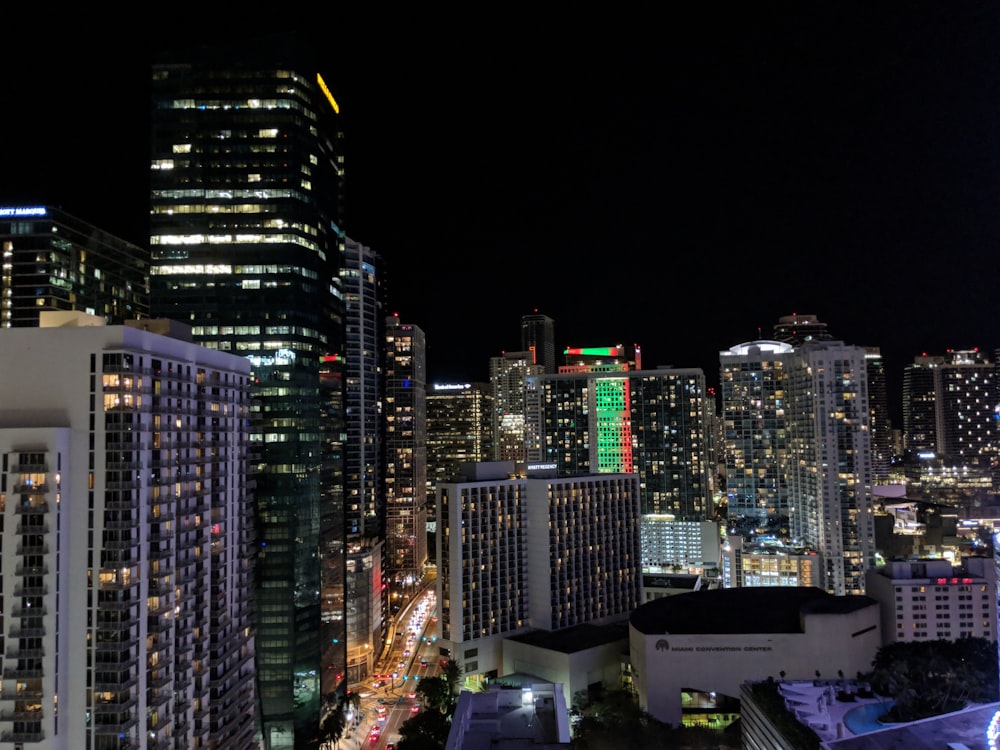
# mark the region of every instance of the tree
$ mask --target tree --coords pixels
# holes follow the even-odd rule
[[[439,750],[446,745],[451,724],[449,717],[437,710],[425,710],[404,722],[399,729],[401,739],[397,746],[399,750]]]
[[[982,638],[963,638],[956,641],[945,640],[893,643],[879,649],[874,660],[870,681],[874,690],[881,695],[891,697],[895,702],[887,717],[894,721],[912,721],[962,709],[970,702],[994,702],[998,692],[997,644]]]
[[[425,707],[442,713],[446,712],[450,702],[450,689],[447,680],[441,676],[427,677],[419,681],[415,691]]]
[[[343,705],[338,705],[326,713],[321,722],[319,738],[321,747],[326,748],[339,746],[339,742],[343,735],[346,723],[344,714]]]

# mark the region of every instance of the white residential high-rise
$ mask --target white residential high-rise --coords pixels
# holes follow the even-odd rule
[[[776,341],[760,340],[738,345],[720,353],[720,360],[726,488],[729,520],[734,524],[739,518],[761,526],[771,519],[788,515],[788,497],[785,476],[787,472],[787,425],[786,362],[793,349],[791,344]]]
[[[251,482],[247,479],[250,364],[246,358],[194,345],[187,326],[160,320],[137,321],[124,326],[104,326],[102,319],[73,312],[42,314],[42,328],[0,329],[0,390],[5,396],[0,408],[0,599],[3,603],[0,708],[0,743],[7,747],[116,749],[166,747],[256,748],[257,715],[252,622],[254,545]]]
[[[818,552],[824,565],[821,587],[836,595],[865,593],[865,574],[875,564],[873,481],[865,348],[830,340],[810,342],[796,349],[788,362],[787,385],[787,418],[789,457],[789,527],[793,541],[807,545]]]
[[[532,351],[520,352],[508,352],[490,359],[489,376],[493,406],[492,428],[493,432],[493,459],[499,461],[526,461],[528,450],[529,434],[526,423],[525,384],[527,377],[544,373],[544,366],[534,363]]]

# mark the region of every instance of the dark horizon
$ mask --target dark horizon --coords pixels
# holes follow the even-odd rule
[[[347,148],[346,233],[382,254],[387,262],[387,310],[426,331],[429,381],[485,380],[490,357],[519,348],[519,317],[536,309],[554,318],[557,348],[640,343],[645,367],[701,367],[710,385],[718,386],[718,353],[740,343],[766,337],[781,315],[813,313],[846,343],[881,348],[894,390],[915,355],[978,347],[991,353],[1000,345],[993,302],[1000,223],[1000,159],[995,124],[1000,118],[1000,7],[994,4],[782,5],[673,8],[665,21],[613,13],[574,34],[541,18],[531,27],[513,15],[494,20],[493,33],[450,34],[426,16],[397,33],[342,10],[316,12],[307,35],[324,48],[325,77],[342,106]],[[9,59],[8,111],[0,124],[0,203],[50,204],[139,245],[148,245],[149,66],[154,54],[249,33],[246,24],[157,25],[135,37],[97,25],[84,48],[69,16],[48,26],[46,55]],[[890,392],[895,423],[901,394]]]

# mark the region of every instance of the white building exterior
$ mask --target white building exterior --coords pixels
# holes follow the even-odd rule
[[[793,540],[817,551],[822,560],[821,587],[836,595],[864,593],[866,571],[875,567],[875,557],[872,458],[865,349],[835,341],[809,342],[796,350],[787,363],[788,372],[789,486],[789,526]]]
[[[817,588],[768,588],[717,589],[661,598],[644,604],[630,615],[629,649],[639,703],[652,717],[674,725],[682,723],[682,690],[715,692],[739,698],[742,682],[786,675],[790,679],[808,679],[818,674],[829,677],[867,672],[881,643],[879,604],[867,595],[833,596]]]
[[[104,326],[100,319],[76,313],[43,315],[41,328],[0,329],[0,519],[0,586],[3,684],[0,694],[0,744],[6,747],[114,749],[176,746],[250,748],[255,730],[254,641],[251,628],[253,582],[252,499],[246,471],[250,365],[247,359],[192,344],[186,327],[164,321],[139,321],[133,326]]]
[[[883,635],[886,643],[934,640],[955,640],[965,637],[983,638],[995,642],[997,638],[997,599],[995,562],[991,557],[965,557],[957,567],[948,559],[926,559],[906,561],[893,561],[867,574],[867,593],[881,603]]]
[[[562,686],[540,683],[514,688],[493,685],[484,693],[462,692],[459,696],[445,748],[449,750],[479,750],[496,746],[505,750],[519,750],[571,748],[567,705],[563,698]]]

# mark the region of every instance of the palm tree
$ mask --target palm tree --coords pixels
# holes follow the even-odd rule
[[[345,719],[343,705],[338,705],[327,712],[320,725],[319,741],[322,748],[339,747],[339,742],[344,733],[345,725]]]

